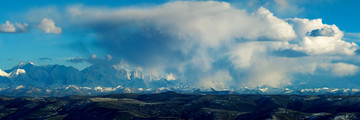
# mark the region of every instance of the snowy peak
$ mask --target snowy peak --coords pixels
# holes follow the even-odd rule
[[[3,77],[8,77],[10,75],[4,71],[0,69],[0,76]]]
[[[18,65],[16,66],[21,67],[29,65],[34,66],[35,64],[31,62],[22,62]]]
[[[15,66],[11,69],[9,70],[5,70],[8,72],[16,71],[18,69],[30,70],[34,65],[35,67],[35,64],[31,62],[21,62],[21,63]]]
[[[170,74],[166,74],[166,77],[165,75],[166,80],[176,80],[176,78],[171,72]]]
[[[15,70],[11,72],[10,71],[9,77],[13,77],[17,76],[21,74],[26,74],[26,71],[23,69],[17,69]]]
[[[13,69],[20,69],[18,68],[24,69],[28,69],[34,66],[35,66],[35,64],[31,62],[21,62],[21,63],[14,67]]]
[[[137,79],[144,79],[144,77],[143,73],[136,70],[129,70],[125,69],[126,73],[126,76],[128,80]]]
[[[121,67],[115,66],[108,64],[95,64],[84,69],[80,71],[77,69],[72,67],[68,67],[61,65],[47,65],[37,66],[30,62],[25,63],[21,63],[13,67],[12,69],[4,71],[0,70],[0,79],[1,77],[0,86],[0,95],[1,93],[1,89],[16,90],[33,89],[40,89],[46,91],[48,90],[53,91],[65,91],[69,92],[74,91],[89,92],[87,88],[94,88],[92,92],[98,93],[99,92],[110,92],[121,91],[126,88],[131,88],[131,91],[143,91],[134,89],[151,89],[155,90],[157,88],[165,87],[169,88],[174,87],[179,87],[180,83],[177,81],[173,81],[176,79],[174,75],[170,73],[159,73],[161,74],[153,73],[145,73],[141,68]]]

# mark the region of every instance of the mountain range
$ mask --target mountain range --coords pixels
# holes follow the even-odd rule
[[[174,91],[182,93],[214,94],[276,94],[299,95],[360,95],[360,89],[334,88],[329,88],[325,87],[321,88],[302,89],[288,88],[273,88],[264,86],[255,88],[249,88],[245,87],[241,88],[219,89],[199,87],[199,86],[182,83],[181,80],[176,80],[172,74],[149,74],[137,69],[131,69],[114,65],[106,64],[98,65],[94,64],[80,71],[78,69],[61,65],[50,65],[38,66],[30,62],[22,63],[8,70],[0,70],[0,95],[19,96],[55,96],[78,95],[92,95],[116,93],[157,93],[167,91]]]
[[[114,91],[119,88],[123,89],[125,85],[128,88],[135,88],[139,89],[168,87],[172,86],[178,82],[171,77],[172,74],[165,74],[161,75],[153,74],[146,74],[138,70],[132,70],[119,67],[111,65],[93,65],[86,68],[81,71],[75,68],[61,65],[52,65],[38,66],[30,62],[25,63],[21,63],[9,70],[0,70],[0,85],[2,92],[8,93],[11,91],[17,91],[27,89],[34,91],[53,91],[57,89],[63,89],[67,90],[71,88],[71,89],[78,90],[84,92],[82,89],[87,90],[93,90],[102,92],[107,91]]]

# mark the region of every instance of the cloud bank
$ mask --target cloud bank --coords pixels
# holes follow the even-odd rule
[[[29,30],[28,24],[24,23],[25,24],[17,23],[13,24],[9,21],[6,21],[5,24],[0,24],[0,33],[21,33],[28,32]]]
[[[177,78],[185,82],[191,83],[206,87],[219,88],[255,87],[259,86],[282,87],[290,85],[299,80],[295,75],[309,75],[316,76],[331,72],[336,77],[353,76],[358,70],[358,66],[348,63],[331,61],[335,57],[341,57],[352,56],[359,47],[355,44],[342,40],[343,32],[335,25],[324,24],[320,18],[312,20],[300,18],[281,19],[265,8],[261,7],[255,11],[250,13],[245,10],[232,7],[230,3],[209,1],[203,2],[193,2],[176,1],[157,6],[144,8],[100,8],[77,5],[68,7],[67,12],[68,22],[74,26],[91,30],[97,35],[99,47],[105,49],[116,60],[124,61],[135,66],[141,66],[144,70],[151,71],[174,73]],[[287,3],[282,0],[276,0],[279,5],[287,7]],[[84,58],[79,58],[68,62],[81,62]],[[52,23],[50,29],[56,28]]]
[[[6,21],[5,24],[0,24],[0,33],[26,33],[30,31],[30,28],[28,24],[26,23],[20,24],[22,23],[17,23],[13,24],[9,21]],[[56,28],[55,23],[52,19],[44,18],[39,25],[35,26],[38,28],[42,30],[46,33],[60,34],[62,31],[63,30],[59,27],[57,27]]]

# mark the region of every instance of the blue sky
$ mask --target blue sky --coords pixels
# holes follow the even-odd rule
[[[59,64],[75,67],[81,69],[93,64],[90,55],[96,55],[98,59],[105,59],[107,55],[112,57],[112,62],[130,65],[136,67],[141,67],[148,71],[172,72],[185,79],[199,79],[200,83],[210,86],[216,81],[225,86],[231,81],[252,86],[260,86],[264,85],[276,87],[294,84],[314,84],[320,81],[313,81],[309,79],[335,79],[324,86],[335,86],[339,80],[349,79],[341,86],[348,87],[356,87],[360,85],[357,81],[359,60],[357,49],[360,37],[360,18],[358,14],[360,1],[356,0],[319,0],[315,1],[307,0],[302,1],[288,0],[235,0],[219,1],[211,4],[207,1],[190,1],[183,3],[178,1],[156,0],[125,0],[121,1],[111,0],[100,1],[96,0],[56,0],[52,1],[42,0],[29,1],[25,0],[18,1],[7,1],[0,5],[0,25],[5,25],[7,20],[12,24],[28,24],[28,31],[19,28],[12,32],[0,32],[0,68],[6,70],[22,62],[31,61],[38,65]],[[311,30],[317,30],[319,35],[313,38],[308,36]],[[283,62],[278,71],[267,71]],[[261,63],[268,68],[260,67],[250,61]],[[77,59],[82,59],[89,62],[70,62]],[[210,10],[211,14],[206,14],[202,9]],[[191,10],[194,10],[193,14],[200,17],[190,16]],[[233,22],[235,27],[229,27],[229,22]],[[220,15],[219,21],[212,14]],[[306,39],[310,39],[313,43],[307,44]],[[315,22],[319,17],[323,22]],[[268,10],[272,15],[266,17]],[[200,26],[206,23],[216,23],[208,25]],[[239,28],[243,27],[251,30],[248,31]],[[246,11],[246,15],[237,11]],[[227,11],[235,16],[228,16]],[[307,67],[293,65],[303,64]],[[259,21],[261,23],[255,23],[251,20]],[[39,27],[42,23],[46,27]],[[304,28],[310,30],[303,32]],[[334,36],[326,38],[321,36]],[[296,79],[308,79],[302,81]],[[301,54],[306,56],[296,56]],[[274,85],[271,81],[276,81]]]
[[[32,61],[40,65],[53,64],[63,64],[69,66],[73,66],[79,69],[83,69],[83,68],[88,66],[90,64],[73,64],[66,62],[64,58],[68,58],[80,56],[86,57],[90,56],[81,52],[75,52],[71,49],[65,47],[77,42],[85,36],[77,36],[73,35],[72,31],[64,31],[61,35],[53,34],[46,34],[36,29],[31,29],[31,32],[22,34],[0,34],[0,50],[5,51],[0,59],[1,64],[0,67],[2,69],[9,69],[16,65],[20,62]],[[28,22],[30,21],[23,18],[30,11],[43,8],[49,8],[61,9],[65,7],[70,5],[81,4],[93,6],[121,7],[140,5],[155,5],[166,2],[168,1],[163,0],[124,0],[120,2],[115,0],[104,0],[106,1],[90,0],[86,1],[80,0],[57,0],[53,1],[41,0],[33,1],[22,0],[18,1],[7,1],[0,5],[0,19],[1,23],[5,23],[5,21],[10,21],[22,23],[24,22]],[[85,38],[86,40],[81,40],[81,42],[87,42],[83,44],[91,44],[91,40],[96,39],[90,35]],[[98,54],[105,55],[101,50],[99,51],[91,51],[91,54]],[[39,61],[38,58],[52,58],[52,61],[47,60],[43,61]],[[81,32],[77,34],[81,34]]]

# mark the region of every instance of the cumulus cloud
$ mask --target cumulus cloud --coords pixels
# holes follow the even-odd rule
[[[19,23],[12,24],[10,21],[6,21],[5,24],[1,24],[0,27],[0,33],[19,33],[28,32],[29,30],[28,24],[24,23],[23,24]]]
[[[251,40],[256,40],[260,39],[265,40],[286,41],[296,37],[295,33],[291,26],[283,20],[277,18],[270,12],[264,8],[260,8],[256,13],[250,14],[243,10],[233,8],[229,3],[223,2],[211,2],[173,2],[153,8],[147,9],[128,9],[111,11],[77,6],[70,7],[69,10],[75,20],[84,26],[92,28],[99,33],[101,44],[115,54],[128,59],[136,64],[151,63],[155,65],[166,62],[171,63],[178,63],[178,60],[186,59],[186,62],[197,62],[196,65],[205,69],[210,68],[210,65],[213,60],[210,58],[208,49],[216,49],[220,47],[225,46],[242,39]],[[200,55],[201,58],[195,57]]]
[[[8,21],[6,21],[6,23],[1,25],[0,29],[2,33],[3,32],[15,32],[16,30],[15,26]]]
[[[250,87],[263,86],[280,87],[290,85],[297,79],[294,75],[310,74],[315,75],[321,72],[328,72],[333,73],[338,77],[354,75],[358,69],[355,65],[344,63],[333,63],[331,56],[353,56],[358,48],[356,44],[342,40],[343,32],[335,25],[323,24],[321,19],[312,20],[299,18],[281,19],[265,8],[261,7],[255,11],[250,13],[244,10],[235,8],[227,2],[216,2],[212,1],[200,2],[192,2],[176,1],[157,6],[145,8],[101,8],[81,6],[69,6],[68,11],[69,22],[79,27],[90,29],[98,36],[98,44],[100,48],[104,48],[112,56],[105,58],[114,61],[125,61],[131,65],[143,67],[145,71],[155,70],[159,73],[163,72],[172,73],[180,80],[206,87],[221,87],[219,88],[246,86]],[[96,55],[86,59],[78,58],[68,62],[74,62],[95,60]],[[290,57],[283,53],[296,53],[300,56],[294,55]],[[286,1],[278,0],[279,4],[286,6]]]
[[[41,22],[37,27],[42,30],[46,33],[51,33],[58,34],[62,33],[62,29],[61,28],[56,26],[54,21],[53,20],[48,18],[43,18]]]
[[[351,64],[343,63],[336,63],[334,64],[321,64],[320,67],[321,68],[325,70],[331,71],[332,74],[338,76],[350,76],[356,74],[357,70],[358,72],[359,67]]]
[[[316,19],[312,20],[306,19],[295,18],[293,19],[288,19],[288,22],[292,24],[299,37],[299,42],[298,47],[294,47],[293,50],[301,51],[305,52],[310,55],[354,55],[356,50],[360,47],[359,46],[353,42],[347,42],[343,40],[342,41],[343,33],[336,25],[331,25],[323,24],[321,19]]]
[[[3,24],[0,24],[0,33],[24,33],[29,32],[30,27],[29,26],[27,23],[16,23],[14,24],[9,21],[7,21]],[[37,24],[37,28],[41,29],[42,30],[46,33],[50,33],[59,34],[63,31],[62,30],[60,27],[56,27],[55,24],[55,23],[52,19],[44,18],[38,26]]]

